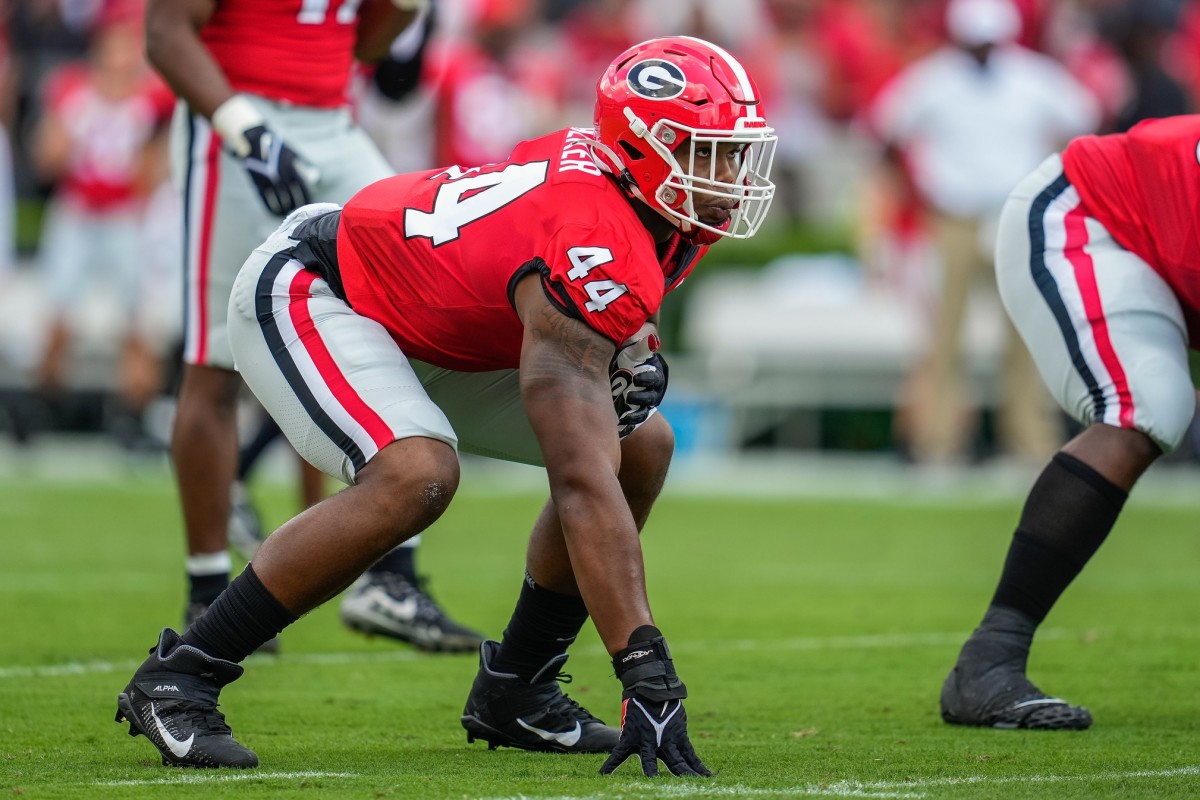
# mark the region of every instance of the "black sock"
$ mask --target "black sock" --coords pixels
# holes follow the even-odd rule
[[[257,577],[251,564],[247,567],[210,606],[207,612],[194,623],[183,635],[183,642],[215,658],[239,662],[298,618],[278,602]]]
[[[385,555],[367,571],[374,574],[388,573],[401,575],[416,586],[417,580],[415,569],[415,547],[401,546],[395,548]]]
[[[588,617],[588,611],[580,597],[554,592],[536,584],[526,572],[516,607],[505,631],[492,665],[497,671],[514,673],[528,681],[553,658],[564,653],[577,636]]]
[[[239,461],[237,469],[237,480],[245,481],[250,471],[263,453],[283,433],[277,424],[270,416],[263,418],[255,434],[250,441],[243,446],[239,453]]]
[[[958,665],[968,677],[1000,667],[1025,674],[1030,649],[1038,623],[1022,612],[1004,606],[992,605],[987,611],[980,625],[964,645],[958,660]]]
[[[1029,617],[1036,625],[1042,622],[1060,596],[1104,541],[1115,523],[1128,494],[1078,458],[1059,452],[1042,473],[1030,493],[1008,552],[1002,575],[991,604],[1013,609]]]
[[[189,587],[189,603],[209,605],[229,586],[230,576],[228,572],[199,575],[188,573]]]

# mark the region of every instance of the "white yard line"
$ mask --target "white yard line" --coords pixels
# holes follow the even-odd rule
[[[671,646],[673,651],[702,653],[859,650],[895,648],[946,647],[962,644],[969,631],[910,633],[764,639],[685,640]],[[343,665],[415,662],[429,657],[414,651],[397,649],[377,652],[290,653],[280,656],[252,656],[247,663],[254,670],[279,666],[312,665]],[[117,661],[66,662],[58,664],[0,667],[0,679],[58,678],[131,672],[141,664],[142,658]],[[1038,632],[1039,642],[1069,640],[1083,637],[1108,639],[1125,636],[1125,632],[1102,629],[1077,630],[1049,628]],[[1200,627],[1137,631],[1135,639],[1162,638],[1193,640],[1200,638]],[[577,647],[572,653],[589,657],[607,655],[599,644]]]
[[[961,643],[969,633],[963,632],[943,632],[817,637],[802,637],[774,640],[732,639],[704,641],[683,641],[671,646],[675,652],[698,652],[809,651],[948,646]],[[254,669],[275,666],[414,662],[428,657],[409,650],[377,652],[304,653],[253,657],[250,663]],[[70,662],[50,665],[0,667],[0,679],[55,678],[130,672],[139,666],[142,659],[117,661]],[[1053,629],[1039,630],[1039,641],[1063,639],[1084,633]],[[600,645],[587,645],[573,650],[576,654],[588,656],[605,655]]]
[[[919,469],[885,453],[866,453],[781,451],[765,453],[704,452],[679,455],[665,489],[666,495],[736,498],[765,497],[974,506],[1023,501],[1041,466],[995,460],[966,469],[946,470]],[[0,479],[33,482],[111,486],[114,490],[160,494],[167,469],[163,455],[130,456],[106,437],[74,434],[52,434],[39,438],[34,447],[17,446],[0,434]],[[544,470],[467,455],[462,461],[463,479],[458,497],[542,493],[547,489]],[[1194,490],[1198,469],[1191,464],[1182,464],[1170,468],[1157,467],[1141,479],[1130,503],[1196,508],[1200,498]],[[268,454],[256,479],[291,489],[293,462],[283,451]],[[13,497],[0,502],[0,516],[27,518],[31,510]]]
[[[97,786],[141,786],[220,783],[243,781],[289,780],[313,778],[346,778],[357,777],[357,773],[308,771],[290,772],[267,772],[247,770],[236,772],[181,772],[166,778],[99,781],[89,784]]]
[[[282,665],[327,665],[406,662],[413,662],[424,657],[414,652],[405,650],[383,652],[358,652],[291,654],[283,656],[253,656],[248,662],[254,669]],[[72,662],[52,665],[0,667],[0,680],[11,678],[56,678],[87,675],[99,675],[134,671],[145,659],[132,659],[112,662],[106,661]]]
[[[922,647],[944,647],[962,644],[969,631],[815,637],[798,637],[783,639],[760,639],[686,640],[672,645],[672,651],[702,653],[725,652],[814,651],[853,650]],[[252,656],[247,663],[254,670],[279,666],[310,665],[342,665],[415,662],[429,657],[414,651],[398,650],[377,652],[288,653],[282,656]],[[141,664],[142,658],[117,661],[66,662],[58,664],[0,667],[0,679],[58,678],[131,672]],[[1048,628],[1038,632],[1038,641],[1057,641],[1083,637],[1093,638],[1111,638],[1122,634],[1118,631],[1096,629],[1078,630]],[[1157,631],[1139,631],[1139,638],[1144,639],[1150,634],[1188,640],[1200,639],[1200,629],[1176,629]],[[593,644],[576,648],[572,653],[589,657],[606,655],[601,645]]]
[[[952,786],[975,786],[986,787],[1019,784],[1047,784],[1124,781],[1146,779],[1200,776],[1200,765],[1179,768],[1102,773],[1087,775],[1042,775],[1005,777],[969,776],[958,778],[936,778],[901,781],[840,781],[833,783],[770,788],[749,787],[740,784],[722,785],[697,781],[657,782],[652,786],[633,783],[615,787],[615,791],[602,794],[557,796],[515,795],[486,798],[481,800],[610,800],[615,797],[633,798],[649,796],[657,798],[830,797],[899,798],[915,800],[927,797],[928,790]]]
[[[926,797],[929,789],[953,786],[993,786],[1023,784],[1046,784],[1121,781],[1200,776],[1200,765],[1167,769],[1101,773],[1090,775],[1043,775],[1003,777],[973,776],[887,781],[841,781],[833,783],[771,788],[748,787],[741,784],[723,785],[690,781],[675,783],[657,783],[650,787],[634,783],[613,786],[616,792],[607,792],[602,795],[574,795],[562,796],[516,795],[488,798],[484,800],[607,800],[615,796],[635,797],[649,795],[659,798],[728,798],[751,797],[850,797],[919,799]],[[244,771],[240,772],[182,772],[165,778],[98,781],[89,785],[104,786],[140,786],[196,784],[323,778],[354,778],[358,773],[309,771],[289,772]]]
[[[920,789],[944,786],[1016,784],[1041,784],[1098,781],[1112,781],[1193,776],[1200,776],[1200,766],[1189,766],[1172,769],[1098,773],[1090,775],[1044,775],[999,777],[973,776],[958,778],[943,778],[921,779],[898,782],[877,781],[860,783],[852,782],[847,784],[869,789],[881,788],[887,790],[909,788]]]

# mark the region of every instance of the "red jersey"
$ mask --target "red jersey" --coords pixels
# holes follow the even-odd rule
[[[91,210],[99,212],[129,203],[138,196],[138,173],[144,149],[155,133],[170,117],[174,99],[165,84],[148,73],[145,81],[125,98],[107,98],[95,88],[87,66],[71,65],[62,68],[52,76],[47,85],[45,103],[48,110],[57,117],[65,128],[71,144],[71,153],[66,172],[58,179],[58,193]]]
[[[215,11],[200,32],[200,37],[235,90],[255,94],[269,99],[313,107],[337,107],[347,104],[346,92],[354,57],[359,0],[219,0]]]
[[[615,181],[596,166],[588,146],[592,132],[571,128],[519,144],[506,162],[468,169],[458,167],[396,176],[374,183],[356,194],[342,210],[337,240],[338,264],[346,298],[356,312],[383,323],[407,356],[458,372],[518,368],[524,328],[514,309],[511,294],[519,278],[537,271],[549,298],[558,308],[618,344],[634,334],[659,308],[665,294],[684,279],[706,248],[693,246],[676,235],[660,250]]]
[[[1063,155],[1065,175],[1079,193],[1086,212],[1103,223],[1119,244],[1141,257],[1168,283],[1182,304],[1196,343],[1200,324],[1200,114],[1144,121],[1124,134],[1082,137],[1071,141]]]

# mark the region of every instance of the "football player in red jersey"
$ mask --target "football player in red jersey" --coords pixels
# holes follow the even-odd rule
[[[38,372],[38,387],[50,397],[60,393],[81,302],[103,282],[115,287],[123,300],[122,317],[127,323],[121,335],[119,396],[123,414],[139,415],[157,388],[157,355],[140,325],[139,286],[144,277],[137,259],[137,238],[147,204],[147,177],[162,158],[165,128],[174,100],[164,84],[151,71],[140,54],[141,33],[138,17],[116,7],[100,19],[92,35],[85,63],[69,63],[53,71],[46,82],[43,112],[33,133],[32,162],[42,177],[56,183],[43,225],[39,260],[51,302],[52,313]]]
[[[185,303],[183,369],[171,446],[188,544],[189,599],[184,625],[191,624],[229,583],[231,560],[227,549],[231,504],[237,465],[236,406],[240,382],[228,344],[226,314],[232,282],[246,254],[278,225],[280,217],[311,200],[343,203],[357,190],[394,172],[362,129],[353,122],[347,103],[348,83],[354,61],[374,62],[386,56],[390,44],[424,3],[419,0],[150,0],[146,14],[147,52],[153,64],[181,98],[172,129],[174,170],[183,194]],[[353,629],[390,636],[428,650],[475,650],[483,637],[453,622],[421,589],[415,577],[411,541],[373,565],[342,603],[342,620]]]
[[[996,256],[997,279],[1003,303],[1035,359],[1041,376],[1063,409],[1086,428],[1056,454],[1032,487],[1010,546],[997,589],[978,629],[969,637],[942,689],[941,710],[947,723],[1003,728],[1086,729],[1093,723],[1088,710],[1042,692],[1025,675],[1033,634],[1063,592],[1108,536],[1134,483],[1159,456],[1181,444],[1196,411],[1196,392],[1189,372],[1188,350],[1200,343],[1200,237],[1195,210],[1200,207],[1200,115],[1145,121],[1124,134],[1077,138],[1014,189],[1002,213]]]
[[[671,427],[656,411],[668,381],[653,325],[665,293],[680,284],[712,241],[755,234],[775,192],[768,176],[776,139],[761,112],[757,90],[741,64],[723,50],[696,38],[672,37],[636,45],[615,60],[599,81],[594,130],[568,129],[519,144],[506,162],[397,176],[368,186],[345,205],[319,204],[299,209],[245,262],[230,301],[230,342],[248,384],[308,461],[351,485],[276,530],[246,569],[182,637],[168,628],[119,698],[119,714],[153,741],[168,764],[254,766],[257,756],[234,740],[215,707],[219,689],[242,674],[238,662],[292,621],[342,590],[371,561],[440,517],[460,481],[456,449],[546,466],[552,496],[533,527],[518,603],[500,642],[486,642],[461,721],[469,736],[497,745],[565,752],[612,752],[601,771],[608,773],[636,752],[647,774],[657,774],[659,758],[677,775],[710,775],[690,744],[682,702],[687,693],[648,605],[639,533],[663,484],[674,444]],[[622,729],[612,729],[562,693],[556,678],[587,616],[593,619],[623,686]]]

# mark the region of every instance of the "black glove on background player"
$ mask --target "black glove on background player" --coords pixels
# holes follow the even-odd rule
[[[312,201],[311,189],[319,179],[318,170],[286,144],[279,135],[270,129],[262,115],[245,96],[236,95],[217,108],[212,117],[213,125],[231,154],[241,160],[268,210],[279,216],[285,216],[297,208]]]
[[[610,774],[634,753],[639,757],[645,776],[658,776],[658,760],[662,760],[673,775],[681,776],[711,777],[711,773],[696,754],[687,733],[686,714],[681,701],[687,696],[686,687],[676,674],[667,646],[660,632],[652,626],[642,626],[630,636],[630,645],[613,656],[614,669],[624,688],[620,740],[600,770],[600,774]]]
[[[394,41],[387,56],[377,63],[372,72],[373,83],[382,96],[394,102],[399,102],[410,96],[420,85],[427,47],[437,24],[437,0],[431,0],[406,31]]]

